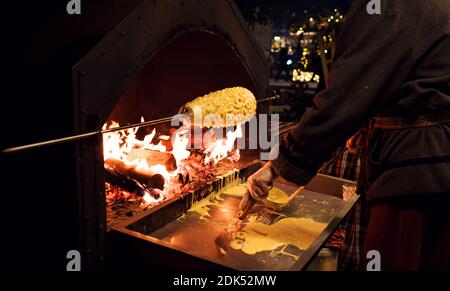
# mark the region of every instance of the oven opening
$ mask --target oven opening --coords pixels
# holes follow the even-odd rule
[[[207,31],[197,31],[188,33],[174,40],[155,55],[126,89],[102,127],[106,130],[142,122],[165,119],[151,126],[129,128],[124,130],[107,132],[103,136],[103,154],[105,174],[105,192],[107,215],[107,228],[110,229],[123,222],[163,203],[168,203],[184,194],[206,186],[210,182],[216,180],[244,167],[256,158],[257,150],[239,150],[236,144],[248,142],[248,131],[245,124],[221,128],[204,128],[184,123],[176,118],[166,121],[167,117],[175,116],[186,103],[200,96],[229,87],[242,86],[254,91],[254,85],[239,57],[232,48],[222,37]]]

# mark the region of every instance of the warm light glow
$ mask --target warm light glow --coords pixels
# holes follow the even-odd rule
[[[225,159],[234,148],[234,144],[237,139],[242,137],[242,130],[239,125],[235,131],[227,132],[226,137],[217,140],[208,145],[205,151],[206,156],[204,161],[206,165],[211,162],[214,164],[216,164],[221,160]],[[236,150],[236,154],[239,155],[239,150]]]
[[[143,201],[145,205],[143,206],[150,205],[160,202],[163,198],[163,197],[161,194],[158,199],[157,199],[150,195],[150,193],[146,192],[143,197]]]
[[[136,139],[136,134],[139,128],[132,128],[125,130],[103,134],[104,160],[110,159],[116,159],[121,161],[130,166],[134,166],[139,170],[146,170],[163,175],[166,179],[166,181],[177,174],[177,172],[168,172],[164,165],[149,165],[145,159],[138,158],[131,160],[129,156],[130,152],[134,149],[141,150],[150,150],[162,152],[166,152],[167,151],[166,147],[162,144],[162,140],[165,140],[166,136],[161,136],[157,144],[151,143],[156,135],[156,128],[150,134],[145,136],[143,140]],[[105,124],[103,129],[109,129],[116,128],[120,126],[117,122],[112,121],[110,125]],[[181,147],[182,145],[176,137],[174,144]],[[182,150],[174,147],[173,152],[178,152]],[[142,117],[141,122],[145,121]]]
[[[161,142],[171,140],[172,148],[171,152],[175,159],[178,168],[181,162],[189,158],[191,154],[190,147],[191,138],[190,133],[190,129],[181,130],[177,130],[172,137],[165,135],[157,136],[156,128],[142,140],[137,139],[136,134],[139,128],[134,128],[120,131],[107,133],[103,135],[104,160],[111,159],[116,159],[121,161],[127,165],[136,167],[137,170],[148,171],[163,175],[167,183],[170,179],[178,174],[179,170],[177,169],[173,172],[169,172],[164,165],[160,164],[149,165],[145,158],[139,158],[139,154],[131,159],[130,154],[132,150],[149,150],[163,152],[167,152],[167,148]],[[236,130],[227,132],[224,138],[215,139],[205,147],[204,154],[204,165],[211,163],[216,164],[220,161],[228,157],[234,161],[239,160],[239,151],[234,149],[235,141],[242,136],[242,131],[239,125]],[[112,121],[110,125],[105,124],[103,130],[116,128],[120,126],[117,122]],[[151,195],[146,195],[143,199],[149,203],[155,200]],[[153,141],[156,138],[159,142],[155,144]],[[208,134],[213,134],[212,129]]]
[[[172,142],[173,148],[172,153],[175,158],[177,165],[179,165],[183,160],[187,159],[190,155],[190,151],[186,149],[189,147],[190,139],[188,134],[188,130],[183,131],[175,133],[174,139]]]
[[[318,74],[314,74],[314,72],[306,72],[299,70],[294,70],[293,73],[293,81],[305,82],[309,82],[313,81],[317,83],[321,82],[320,81],[320,77]]]
[[[139,161],[128,161],[128,155],[132,149],[140,149],[153,150],[162,152],[166,152],[166,147],[162,145],[161,141],[157,144],[152,144],[152,140],[156,134],[155,128],[150,135],[145,136],[143,141],[136,139],[137,128],[132,128],[126,130],[115,132],[107,133],[103,135],[104,153],[104,159],[114,158],[122,161],[129,165],[136,165]],[[117,122],[113,121],[109,127],[105,123],[103,129],[111,129],[116,128],[120,126]],[[141,122],[144,121],[142,117]]]

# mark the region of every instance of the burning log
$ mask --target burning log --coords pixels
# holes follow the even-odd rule
[[[139,170],[135,167],[126,165],[125,163],[119,160],[115,159],[107,159],[105,163],[106,181],[113,185],[119,186],[120,187],[127,191],[142,195],[146,192],[153,188],[164,190],[165,179],[162,175],[153,173],[147,170]]]
[[[128,160],[133,161],[137,159],[142,159],[147,161],[148,165],[161,165],[165,166],[168,171],[171,172],[177,169],[176,160],[172,153],[168,152],[163,152],[151,150],[139,149],[132,149],[128,155]]]
[[[175,131],[175,129],[171,129],[170,132],[170,136],[168,135],[162,135],[158,137],[162,145],[165,146],[167,151],[170,152],[173,150],[172,143],[171,139],[170,138]]]
[[[181,173],[179,173],[178,176],[178,181],[181,185],[183,187],[191,182],[190,179],[189,173],[188,173],[185,175]]]

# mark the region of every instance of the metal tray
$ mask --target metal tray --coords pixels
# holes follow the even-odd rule
[[[202,219],[198,213],[186,213],[192,204],[201,198],[207,199],[223,190],[219,185],[225,184],[219,180],[215,186],[205,187],[212,191],[203,191],[203,195],[188,194],[166,204],[156,208],[125,224],[114,227],[111,236],[115,238],[115,251],[127,252],[122,258],[140,257],[141,264],[156,264],[169,269],[196,270],[227,269],[249,271],[270,271],[305,270],[320,251],[324,244],[351,209],[359,197],[346,202],[341,199],[342,185],[353,185],[353,182],[321,175],[319,175],[286,207],[277,213],[270,211],[261,204],[256,204],[250,215],[256,215],[259,221],[270,224],[282,216],[311,218],[319,222],[326,223],[326,228],[309,247],[303,251],[293,246],[286,246],[282,254],[277,251],[268,251],[260,252],[254,255],[247,255],[239,250],[230,250],[224,255],[220,252],[214,241],[226,224],[230,223],[236,216],[240,199],[234,196],[222,194],[217,205],[209,206],[209,219]],[[274,185],[289,194],[295,192],[299,187],[280,179]],[[243,181],[258,168],[253,166],[239,172],[239,178],[233,177],[232,181],[236,183]]]

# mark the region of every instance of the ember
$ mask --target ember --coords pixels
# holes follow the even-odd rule
[[[203,184],[219,175],[235,168],[235,163],[240,160],[239,150],[235,148],[235,142],[242,137],[242,131],[240,126],[233,130],[228,130],[223,137],[212,129],[204,131],[201,137],[202,143],[201,149],[191,149],[193,139],[191,135],[191,128],[183,127],[172,133],[171,137],[164,134],[159,135],[156,128],[141,140],[137,137],[138,129],[135,128],[104,134],[103,138],[106,179],[107,184],[106,191],[107,202],[109,207],[108,218],[128,217],[141,210],[157,205],[174,196],[194,188],[198,185]],[[115,128],[121,126],[116,122],[112,121],[109,125],[105,124],[103,129]]]

